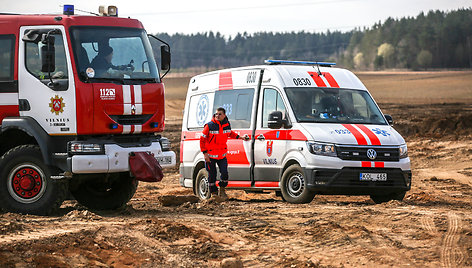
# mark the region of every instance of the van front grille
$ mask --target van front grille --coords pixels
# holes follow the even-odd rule
[[[395,162],[399,161],[399,147],[392,147],[384,146],[380,147],[372,146],[343,146],[337,145],[336,148],[337,156],[343,160],[364,161],[372,161]],[[376,150],[377,156],[374,160],[368,158],[367,153],[367,152],[370,149]]]

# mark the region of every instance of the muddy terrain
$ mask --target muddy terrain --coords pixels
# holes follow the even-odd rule
[[[392,201],[382,204],[375,204],[366,196],[317,196],[310,204],[298,205],[285,203],[273,194],[247,194],[241,191],[229,191],[230,200],[222,203],[213,201],[197,202],[190,189],[180,187],[177,167],[166,171],[164,181],[157,183],[140,183],[137,193],[127,206],[117,211],[90,211],[71,200],[65,201],[58,215],[47,217],[0,212],[0,267],[219,267],[223,259],[235,257],[246,267],[404,267],[472,267],[472,100],[471,71],[461,75],[455,73],[442,75],[445,84],[450,77],[463,82],[460,88],[467,94],[462,101],[447,87],[441,91],[434,79],[443,74],[418,74],[411,76],[388,74],[365,74],[361,77],[372,91],[383,112],[393,116],[396,129],[407,139],[413,174],[412,188],[403,201]],[[178,156],[185,79],[170,79],[166,89],[170,96],[166,103],[166,130],[164,135],[171,139],[174,150]],[[421,93],[415,95],[388,97],[392,88],[400,88],[414,94],[409,87]],[[434,97],[418,88],[419,79],[422,85],[435,84]]]

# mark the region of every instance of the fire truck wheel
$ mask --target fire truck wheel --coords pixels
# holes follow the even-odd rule
[[[100,174],[93,175],[95,179],[91,179],[85,180],[81,183],[70,189],[71,193],[79,203],[91,209],[98,210],[114,210],[123,207],[134,195],[137,189],[138,183],[136,179],[130,177],[128,172],[121,173],[109,174],[105,180],[106,174]]]
[[[208,182],[208,173],[206,169],[202,167],[197,174],[194,186],[194,191],[196,194],[201,200],[205,200],[210,198],[210,194]]]
[[[288,167],[284,172],[282,176],[281,187],[282,196],[287,202],[292,203],[308,203],[312,201],[315,195],[316,194],[312,192],[307,188],[306,181],[302,168],[299,165],[295,164]]]
[[[404,192],[395,193],[386,195],[371,195],[370,198],[377,204],[379,204],[391,201],[391,200],[395,200],[402,201],[405,196],[406,192],[402,191]]]
[[[43,160],[41,152],[38,146],[32,145],[21,145],[10,150],[0,158],[0,205],[4,210],[14,212],[27,214],[48,215],[56,213],[61,205],[67,194],[67,185],[65,182],[55,181],[49,177],[52,175]]]

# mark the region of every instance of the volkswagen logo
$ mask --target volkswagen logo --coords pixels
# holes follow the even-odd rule
[[[368,149],[367,152],[367,157],[372,160],[376,159],[377,155],[376,151],[373,149]]]

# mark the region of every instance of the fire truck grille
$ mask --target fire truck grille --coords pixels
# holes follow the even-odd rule
[[[365,146],[336,146],[337,156],[343,160],[364,161],[374,161],[395,162],[399,161],[399,147],[379,147],[371,146],[373,147]],[[375,159],[369,159],[366,152],[370,149],[375,149],[376,155]]]
[[[148,121],[152,116],[152,114],[144,114],[142,115],[110,115],[110,118],[119,124],[124,125],[142,125]]]

